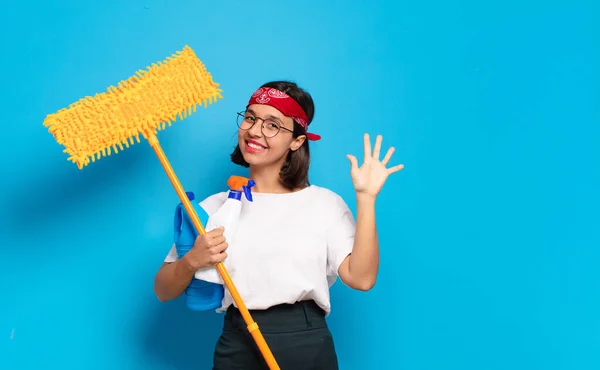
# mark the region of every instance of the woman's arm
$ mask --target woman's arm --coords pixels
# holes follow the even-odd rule
[[[158,299],[162,302],[168,301],[176,298],[180,296],[190,283],[194,275],[194,272],[184,265],[184,260],[178,260],[171,263],[164,263],[156,274],[154,285],[154,292]]]
[[[351,288],[363,291],[367,291],[373,288],[376,282],[379,266],[379,249],[375,218],[375,199],[371,197],[357,194],[357,210],[356,231],[353,249],[351,254],[343,261],[339,268],[338,272],[341,280]]]
[[[371,146],[369,135],[364,134],[364,163],[359,169],[357,160],[354,156],[348,155],[351,165],[351,177],[356,191],[357,209],[355,238],[352,252],[341,264],[338,271],[341,280],[347,285],[355,289],[365,291],[369,290],[375,285],[379,267],[379,248],[375,218],[375,206],[376,198],[389,175],[404,168],[402,164],[390,168],[386,167],[394,151],[393,146],[389,149],[382,161],[379,160],[382,136],[378,134],[373,152],[371,152]]]
[[[180,259],[172,263],[164,263],[155,276],[154,289],[157,298],[162,302],[174,299],[180,296],[188,286],[197,270],[204,267],[213,266],[222,261],[227,257],[226,249],[228,245],[223,234],[225,228],[221,227],[197,237],[193,247]]]

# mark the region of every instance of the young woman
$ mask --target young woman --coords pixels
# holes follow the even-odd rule
[[[346,203],[332,191],[310,184],[308,180],[309,160],[309,141],[320,140],[318,135],[306,132],[314,116],[314,105],[311,96],[292,82],[279,81],[265,84],[252,94],[244,112],[238,114],[238,144],[231,156],[233,162],[250,169],[250,178],[257,182],[253,190],[253,202],[244,201],[235,247],[228,269],[234,283],[260,329],[280,367],[285,370],[308,369],[339,369],[335,348],[325,317],[330,313],[329,288],[338,277],[350,288],[366,291],[374,286],[378,272],[379,256],[375,219],[375,200],[388,176],[402,169],[403,165],[386,168],[394,150],[390,148],[380,161],[381,136],[377,137],[373,150],[368,134],[364,136],[364,160],[360,168],[356,157],[348,155],[351,177],[356,193],[357,210],[356,221]],[[190,282],[196,270],[226,260],[228,245],[221,228],[210,231],[197,239],[193,248],[179,261],[173,248],[155,278],[155,293],[163,302],[180,296]],[[223,332],[216,345],[213,370],[245,369],[268,369],[262,357],[230,295],[226,290],[220,311],[225,313]],[[209,215],[218,209],[228,195],[223,192],[209,197],[200,203]]]

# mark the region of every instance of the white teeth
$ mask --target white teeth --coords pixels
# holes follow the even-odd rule
[[[254,149],[260,150],[264,149],[264,147],[257,145],[253,143],[248,143],[248,146]]]

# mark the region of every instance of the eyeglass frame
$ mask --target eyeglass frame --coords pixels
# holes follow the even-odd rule
[[[243,118],[240,124],[239,119],[237,124],[238,128],[245,131],[249,131],[256,124],[257,120],[261,120],[264,122],[261,126],[261,132],[264,136],[268,138],[272,138],[278,135],[282,129],[289,132],[293,134],[295,130],[292,130],[273,120],[268,118],[266,119],[256,116],[255,114],[251,113],[254,119],[254,121],[248,129],[244,129],[240,127],[246,119],[245,114],[248,113],[246,109],[245,111],[237,112],[237,116]],[[278,128],[277,132],[272,136],[268,136],[263,132],[265,120],[271,120]]]

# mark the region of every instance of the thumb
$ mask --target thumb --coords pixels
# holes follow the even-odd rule
[[[358,162],[356,158],[352,155],[348,154],[347,157],[349,159],[351,166],[351,170],[355,170],[358,169]]]

